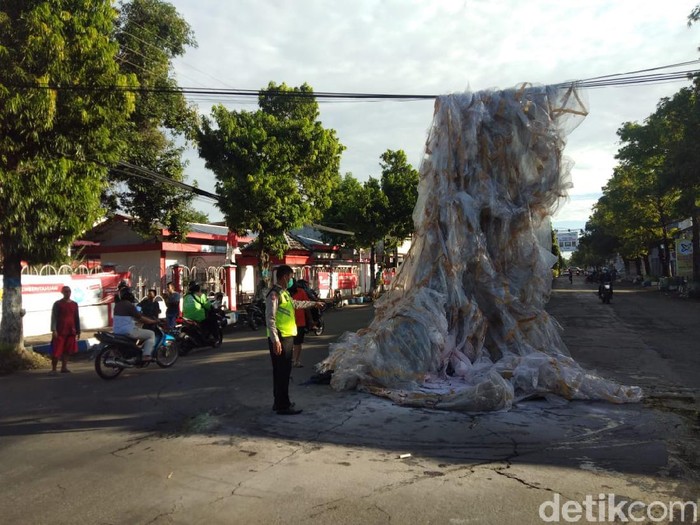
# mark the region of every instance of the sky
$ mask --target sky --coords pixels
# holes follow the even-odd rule
[[[699,0],[527,0],[356,0],[344,2],[325,0],[169,0],[193,29],[198,46],[174,63],[179,86],[260,90],[271,81],[297,87],[306,82],[317,92],[338,92],[442,95],[456,92],[511,88],[523,82],[551,84],[680,63],[700,58],[700,24],[687,28],[687,17]],[[566,156],[575,163],[572,170],[573,188],[553,218],[554,227],[582,229],[612,172],[619,144],[616,132],[625,121],[641,122],[653,112],[661,98],[670,96],[689,83],[676,81],[668,84],[590,89],[583,91],[590,114],[567,138]],[[341,161],[341,173],[351,172],[358,180],[381,176],[380,155],[388,149],[404,149],[411,164],[418,170],[433,112],[433,101],[337,102],[320,103],[320,118],[325,128],[333,128],[346,148]],[[188,180],[214,193],[216,180],[193,149],[186,151]],[[213,220],[222,220],[220,211],[199,197],[194,204]],[[221,99],[229,109],[256,111],[255,98],[239,103]],[[208,114],[216,100],[193,99],[202,114]]]

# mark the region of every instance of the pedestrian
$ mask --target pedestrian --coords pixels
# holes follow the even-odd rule
[[[294,338],[297,333],[295,314],[295,308],[309,308],[323,305],[319,302],[295,301],[286,289],[291,285],[293,272],[292,268],[286,265],[281,265],[275,270],[276,283],[266,295],[266,318],[268,342],[273,370],[273,394],[274,400],[273,409],[280,415],[295,415],[301,413],[302,409],[296,409],[289,398],[289,383],[291,375]]]
[[[177,319],[180,314],[180,303],[181,295],[176,290],[172,281],[167,283],[166,312],[166,318],[169,330],[173,330],[176,325]]]
[[[293,368],[302,368],[300,357],[305,336],[307,329],[311,324],[309,309],[295,308],[295,318],[297,329],[297,334],[294,338],[293,343]],[[295,300],[309,302],[310,298],[304,289],[295,282],[289,289],[291,297]]]
[[[69,355],[77,352],[77,342],[80,336],[81,328],[80,330],[79,309],[77,303],[70,299],[72,292],[70,286],[63,286],[61,291],[63,298],[55,302],[52,307],[51,324],[52,340],[51,344],[52,348],[52,368],[51,375],[57,375],[57,365],[60,358],[62,364],[60,373],[71,373],[67,366]]]
[[[147,296],[138,305],[141,309],[141,313],[145,316],[154,319],[158,320],[160,315],[161,311],[159,303],[155,299],[158,291],[154,288],[148,289]],[[143,327],[151,329],[155,327],[148,325]]]

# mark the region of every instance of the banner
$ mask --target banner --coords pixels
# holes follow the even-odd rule
[[[688,277],[692,277],[693,257],[693,248],[691,240],[677,239],[676,242],[676,272],[678,276]]]

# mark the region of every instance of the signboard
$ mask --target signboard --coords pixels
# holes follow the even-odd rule
[[[338,289],[353,289],[357,287],[357,277],[354,273],[348,272],[338,272]]]
[[[678,276],[692,277],[693,257],[693,248],[691,240],[678,239],[676,242],[676,271]]]
[[[318,282],[319,291],[329,291],[331,286],[330,277],[330,272],[318,272],[317,276]]]
[[[556,233],[558,243],[561,251],[571,251],[575,250],[578,244],[578,239],[579,237],[578,230],[568,231],[557,230]]]

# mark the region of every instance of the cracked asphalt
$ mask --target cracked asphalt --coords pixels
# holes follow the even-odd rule
[[[304,384],[313,374],[312,365],[327,355],[327,344],[345,330],[358,330],[371,320],[372,306],[353,306],[327,314],[327,334],[307,337],[302,360],[306,366],[293,371],[292,397],[304,411],[300,416],[284,417],[272,413],[271,371],[263,332],[231,331],[220,350],[207,349],[182,358],[172,369],[127,371],[111,383],[96,377],[91,360],[76,361],[69,376],[49,377],[45,370],[0,377],[0,522],[10,524],[447,523],[540,523],[539,506],[559,495],[562,501],[584,501],[587,495],[613,494],[616,501],[698,501],[700,359],[700,303],[637,288],[617,290],[612,305],[602,305],[582,279],[558,280],[547,310],[565,326],[564,338],[573,355],[582,365],[604,376],[644,387],[646,398],[642,404],[626,405],[541,399],[522,402],[508,412],[473,414],[406,408],[361,392],[335,392],[326,385]]]

